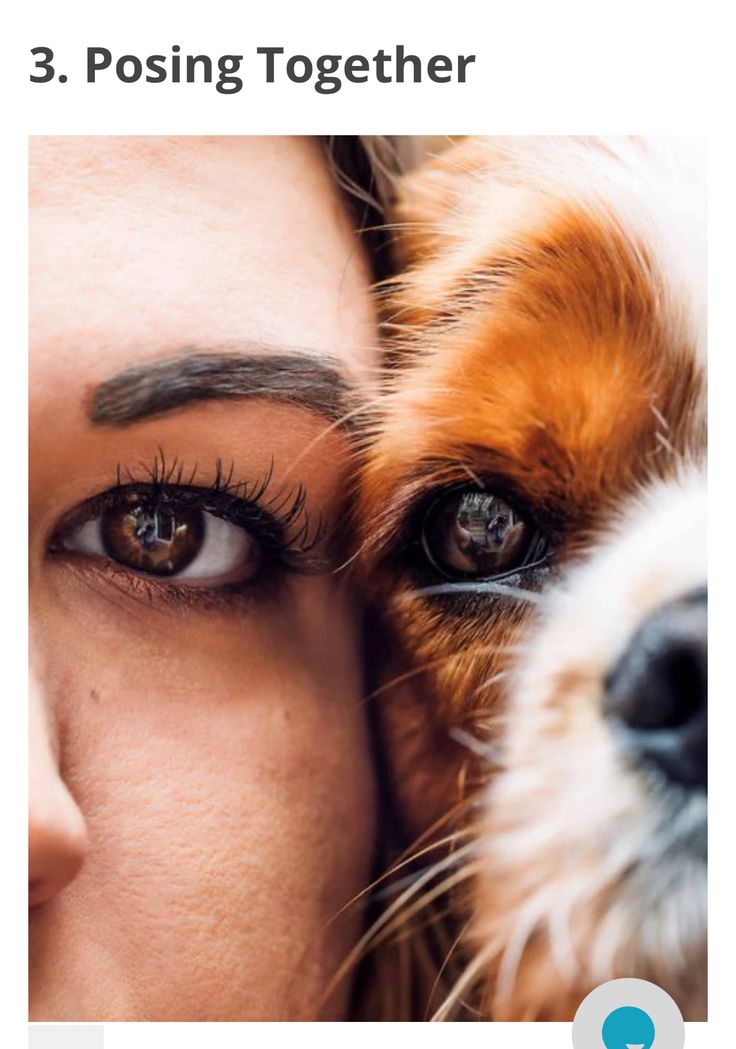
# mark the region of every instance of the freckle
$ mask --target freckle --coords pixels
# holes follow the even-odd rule
[[[90,698],[94,704],[99,703],[100,699],[100,695],[98,691],[93,687],[90,691]]]

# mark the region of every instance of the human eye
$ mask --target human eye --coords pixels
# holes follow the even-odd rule
[[[292,488],[272,484],[272,472],[255,483],[235,482],[217,466],[214,484],[195,485],[196,470],[187,473],[184,467],[164,468],[158,460],[142,481],[128,474],[123,484],[120,469],[115,484],[72,508],[59,522],[49,542],[49,553],[85,562],[88,566],[111,569],[160,588],[210,592],[239,591],[286,572],[321,568],[323,562],[316,552],[322,528],[312,528],[306,513],[306,493],[302,485]]]

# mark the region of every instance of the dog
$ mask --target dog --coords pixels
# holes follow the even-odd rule
[[[397,181],[389,226],[394,232],[398,272],[380,291],[385,348],[382,386],[367,429],[357,504],[360,552],[365,579],[391,639],[384,655],[386,681],[376,692],[391,783],[401,817],[423,863],[434,858],[435,883],[422,874],[402,897],[412,912],[445,891],[454,914],[459,942],[446,952],[462,962],[455,984],[431,1010],[432,1019],[569,1021],[590,989],[617,976],[649,979],[671,993],[688,1021],[706,1018],[707,657],[706,510],[705,209],[702,147],[698,141],[624,138],[489,138],[459,140]]]

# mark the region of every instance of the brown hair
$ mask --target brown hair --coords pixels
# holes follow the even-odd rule
[[[376,282],[392,274],[391,254],[389,239],[384,221],[385,209],[389,201],[394,177],[400,170],[399,153],[392,138],[373,136],[325,136],[322,140],[333,177],[343,192],[347,206],[366,251]]]

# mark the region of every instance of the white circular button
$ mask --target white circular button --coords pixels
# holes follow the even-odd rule
[[[674,1000],[661,988],[647,981],[632,978],[613,980],[599,986],[586,997],[578,1009],[573,1023],[572,1036],[574,1049],[683,1049],[685,1038],[685,1026],[680,1012]]]

